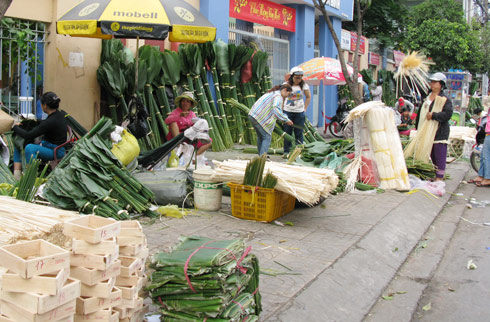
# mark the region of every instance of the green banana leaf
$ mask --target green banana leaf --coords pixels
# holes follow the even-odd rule
[[[230,60],[228,48],[228,44],[223,41],[224,40],[219,39],[213,43],[213,47],[215,52],[216,58],[216,65],[219,72],[223,74],[230,74]]]
[[[181,66],[181,62],[178,53],[173,51],[166,50],[165,52],[161,52],[162,61],[161,72],[162,70],[160,84],[176,85],[180,80]]]

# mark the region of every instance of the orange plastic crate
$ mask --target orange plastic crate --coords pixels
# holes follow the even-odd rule
[[[280,191],[273,189],[241,185],[242,184],[228,183],[231,194],[231,199],[232,215],[238,218],[259,221],[270,222],[293,210],[295,205],[295,197]]]

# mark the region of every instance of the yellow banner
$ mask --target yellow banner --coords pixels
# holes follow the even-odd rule
[[[57,31],[59,34],[76,35],[95,35],[97,32],[97,21],[91,20],[86,21],[57,21]]]
[[[132,23],[155,24],[155,23],[162,24],[169,24],[169,20],[166,13],[159,0],[137,0],[139,5],[135,6],[134,0],[112,0],[108,5],[99,19],[101,21],[115,21]]]
[[[172,25],[172,31],[169,36],[169,40],[173,42],[193,42],[201,43],[209,41],[214,41],[216,34],[216,28],[212,27],[193,26],[177,25]]]

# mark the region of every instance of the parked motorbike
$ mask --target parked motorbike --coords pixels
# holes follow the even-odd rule
[[[483,145],[484,144],[476,144],[473,146],[473,150],[471,150],[470,159],[470,163],[472,168],[477,172],[481,169],[480,168],[481,152]]]
[[[347,116],[349,113],[349,108],[347,104],[347,100],[345,99],[341,99],[338,103],[338,107],[334,116],[330,118],[330,122],[328,126],[330,133],[334,136],[338,138],[343,138],[344,136],[344,130],[347,124],[348,123],[344,121]]]

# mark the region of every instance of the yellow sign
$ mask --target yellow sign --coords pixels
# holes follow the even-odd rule
[[[79,16],[81,17],[86,16],[94,12],[100,5],[99,3],[94,3],[85,7],[79,12]]]
[[[177,15],[184,20],[188,22],[193,22],[195,19],[193,14],[188,10],[182,7],[177,7],[179,6],[175,7],[174,6],[174,10]]]

